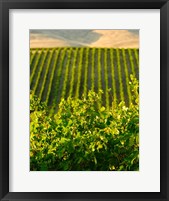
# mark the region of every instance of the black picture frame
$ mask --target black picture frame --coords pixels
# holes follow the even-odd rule
[[[108,200],[117,201],[128,200],[147,200],[165,201],[169,200],[169,131],[169,116],[169,47],[169,2],[166,0],[80,0],[7,0],[0,0],[0,196],[1,200],[21,200],[71,200],[69,201],[78,200],[88,201],[95,200],[101,200],[99,201]],[[54,192],[50,193],[32,192],[29,193],[9,192],[9,118],[9,100],[10,96],[9,91],[9,28],[9,9],[160,9],[160,192],[119,192],[116,193],[112,192],[104,193],[106,192],[70,192]]]

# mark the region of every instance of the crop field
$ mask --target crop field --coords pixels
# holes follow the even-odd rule
[[[77,47],[64,47],[60,48],[30,49],[30,88],[31,92],[30,97],[30,170],[33,171],[139,171],[139,70],[139,49],[99,48]]]
[[[83,94],[86,97],[89,90],[95,91],[97,93],[100,89],[104,92],[102,95],[102,103],[107,109],[111,106],[113,101],[125,101],[126,105],[131,104],[131,93],[129,85],[130,78],[130,74],[133,74],[139,80],[139,50],[135,48],[131,49],[107,48],[89,48],[81,47],[77,48],[71,47],[62,48],[55,48],[33,49],[30,50],[30,87],[32,94],[36,95],[49,106],[51,113],[56,113],[58,109],[58,105],[62,98],[66,99],[70,96],[76,98],[81,98]]]

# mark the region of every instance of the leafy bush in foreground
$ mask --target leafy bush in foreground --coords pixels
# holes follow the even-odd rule
[[[99,107],[101,100],[101,92],[97,94],[91,90],[86,98],[78,99],[75,100],[71,98],[61,100],[57,114],[53,117],[49,116],[46,107],[40,106],[37,98],[31,97],[32,108],[30,115],[30,160],[31,170],[39,171],[42,170],[64,170],[81,171],[86,170],[103,171],[114,170],[112,171],[123,170],[129,170],[131,171],[139,169],[139,111],[138,88],[138,82],[135,78],[131,77],[132,81],[130,84],[132,91],[132,97],[136,104],[130,104],[130,106],[126,108],[124,101],[119,104],[115,104],[108,110],[104,107]],[[34,104],[37,107],[33,107]]]

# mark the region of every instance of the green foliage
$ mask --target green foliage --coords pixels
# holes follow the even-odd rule
[[[37,97],[31,96],[30,131],[30,160],[31,170],[38,171],[52,170],[75,171],[135,171],[139,169],[139,100],[138,81],[132,75],[130,84],[132,95],[134,102],[127,107],[123,101],[119,104],[115,104],[107,110],[104,106],[98,107],[99,103],[101,104],[101,100],[102,90],[97,94],[90,90],[86,97],[79,99],[74,99],[70,97],[66,100],[62,99],[59,105],[58,112],[52,117],[48,115],[48,112],[44,105],[39,101]]]
[[[40,111],[46,111],[47,113],[47,107],[46,103],[40,101],[40,100],[35,94],[34,96],[31,90],[30,95],[30,113],[38,111],[42,112]]]

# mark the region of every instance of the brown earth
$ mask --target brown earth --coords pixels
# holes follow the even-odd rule
[[[94,46],[105,47],[124,48],[138,48],[139,46],[139,39],[138,35],[131,33],[126,30],[95,30],[93,31],[101,34],[103,34],[102,35],[98,41],[91,44],[90,47],[96,47]]]
[[[79,42],[80,41],[73,41],[74,44],[75,43],[77,42],[77,46],[99,47],[105,47],[124,48],[139,48],[139,36],[136,34],[132,33],[127,30],[93,30],[93,32],[100,34],[100,36],[98,40],[89,44],[85,43],[84,44]],[[30,47],[32,48],[59,47],[63,47],[72,46],[71,43],[72,41],[65,38],[65,41],[64,39],[60,39],[48,37],[40,34],[32,33],[30,35]]]

